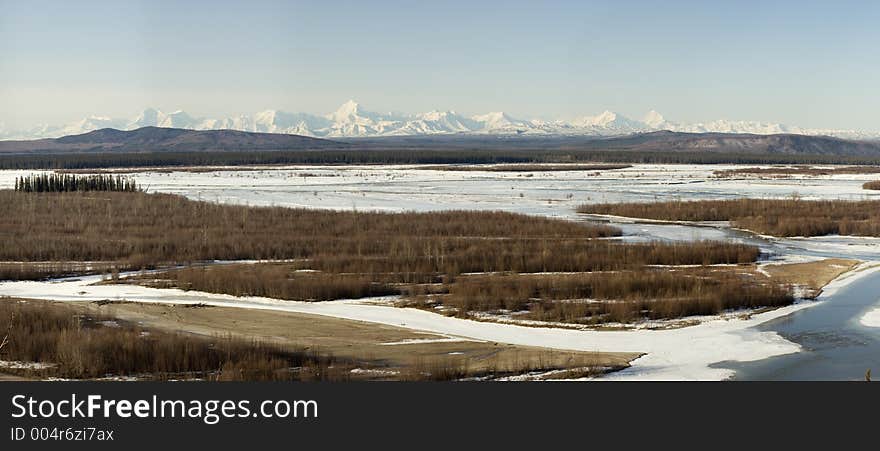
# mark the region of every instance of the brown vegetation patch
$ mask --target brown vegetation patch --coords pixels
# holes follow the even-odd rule
[[[7,345],[3,347],[0,360],[44,363],[35,370],[3,370],[7,372],[21,372],[38,376],[83,379],[132,376],[141,379],[275,380],[344,380],[350,378],[344,362],[338,362],[332,356],[318,354],[304,349],[227,336],[203,337],[147,330],[135,324],[122,322],[111,316],[90,314],[80,315],[68,306],[44,301],[25,301],[6,299],[0,301],[0,329],[9,332]]]
[[[822,176],[827,175],[852,174],[873,174],[880,173],[880,166],[842,166],[827,168],[829,167],[797,166],[775,166],[773,167],[759,167],[741,168],[722,170],[716,170],[713,174],[717,177],[733,177],[745,175],[770,176],[782,176],[786,177],[796,175]]]
[[[399,289],[389,285],[373,281],[374,277],[351,274],[339,274],[316,272],[301,272],[286,264],[242,264],[238,265],[218,265],[169,271],[156,275],[147,275],[124,279],[124,281],[159,288],[176,288],[226,294],[237,296],[256,296],[298,301],[323,301],[337,299],[350,299],[399,294]]]
[[[0,260],[33,261],[101,260],[117,262],[120,268],[136,268],[208,260],[265,259],[269,260],[308,259],[308,266],[300,267],[336,273],[352,273],[373,276],[373,282],[426,282],[464,272],[503,271],[531,272],[608,270],[645,264],[700,264],[753,262],[760,254],[756,247],[724,243],[668,244],[630,244],[592,239],[620,234],[614,227],[499,212],[369,213],[237,206],[191,201],[175,195],[132,193],[19,193],[0,190],[0,204],[6,213],[0,219],[0,236],[5,240],[0,252]]]
[[[582,205],[576,210],[580,213],[591,214],[603,214],[646,219],[680,221],[730,221],[733,226],[768,235],[779,236],[817,236],[834,234],[864,236],[880,236],[880,201],[809,200],[791,199],[753,199],[686,201]]]
[[[40,280],[70,276],[86,275],[93,274],[105,274],[116,270],[117,264],[106,262],[0,262],[0,280]]]
[[[880,181],[871,181],[864,183],[862,186],[863,189],[870,190],[880,190]]]
[[[263,343],[267,346],[304,351],[319,356],[333,356],[334,367],[346,373],[345,378],[375,380],[446,380],[467,377],[500,377],[535,371],[581,369],[592,375],[626,367],[638,354],[563,351],[487,342],[463,341],[430,342],[425,340],[445,337],[389,326],[307,314],[218,307],[207,309],[194,309],[174,305],[126,303],[118,304],[77,303],[60,305],[46,303],[55,308],[73,309],[84,316],[96,318],[115,318],[122,325],[138,323],[151,334],[173,333],[194,339],[214,340],[218,337],[250,343]],[[405,343],[410,339],[412,343],[391,345],[385,343]]]
[[[760,250],[756,247],[734,243],[715,242],[667,243],[658,242],[644,243],[625,243],[605,240],[541,239],[517,239],[462,243],[447,242],[427,248],[427,253],[393,247],[395,251],[387,258],[364,257],[349,255],[318,257],[309,262],[309,268],[330,272],[374,274],[377,281],[408,283],[427,283],[454,279],[457,274],[483,272],[569,272],[602,271],[639,267],[645,265],[701,265],[746,263],[755,261],[760,255]]]
[[[637,269],[647,265],[704,265],[724,263],[752,263],[760,256],[756,247],[732,243],[708,242],[682,243],[645,243],[629,244],[604,240],[494,240],[480,240],[466,247],[458,248],[447,243],[422,249],[425,254],[409,249],[402,250],[392,246],[390,255],[366,257],[353,255],[317,256],[309,260],[292,263],[270,263],[219,265],[171,270],[124,279],[122,283],[134,283],[159,288],[177,288],[242,296],[263,296],[289,300],[312,301],[378,296],[405,293],[420,294],[433,290],[429,284],[454,284],[461,273],[530,272],[575,272]]]
[[[783,264],[770,264],[762,266],[763,271],[768,273],[773,281],[779,284],[802,286],[805,290],[804,297],[814,298],[820,294],[823,287],[841,275],[855,268],[859,262],[855,260],[835,258],[803,263]]]
[[[0,207],[5,213],[0,219],[0,238],[4,239],[0,260],[26,261],[115,260],[134,268],[200,260],[287,259],[350,255],[364,257],[395,255],[418,257],[425,255],[428,249],[445,247],[454,251],[476,248],[492,249],[492,238],[531,240],[582,239],[618,235],[620,231],[610,226],[577,223],[501,212],[368,213],[225,205],[193,201],[175,195],[132,193],[21,193],[0,190]]]
[[[710,315],[733,309],[782,306],[792,304],[793,300],[789,290],[775,283],[760,283],[729,268],[664,268],[635,271],[553,275],[486,275],[462,277],[448,287],[448,293],[414,298],[424,306],[440,305],[452,309],[458,316],[469,317],[474,312],[512,313],[516,318],[522,319],[595,325],[605,323],[628,323],[649,319],[673,319],[695,315]]]

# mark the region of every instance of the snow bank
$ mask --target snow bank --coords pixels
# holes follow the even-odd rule
[[[860,322],[863,326],[870,327],[880,327],[880,307],[874,309],[869,311],[861,317]]]
[[[859,320],[860,324],[866,327],[870,327],[875,328],[880,327],[880,304],[872,309],[867,311]],[[856,268],[856,270],[844,275],[845,276],[849,275],[851,280],[857,277],[864,277],[865,275],[880,271],[880,264],[876,263],[864,264]],[[839,286],[832,288],[832,293],[840,288]],[[823,294],[829,293],[827,285],[826,288],[823,292]],[[845,283],[848,281],[844,280],[841,282]]]
[[[757,331],[753,326],[810,306],[815,303],[803,303],[752,316],[748,320],[730,319],[717,319],[694,326],[672,330],[590,331],[524,326],[483,322],[447,317],[423,310],[395,307],[364,301],[298,302],[256,297],[243,297],[170,289],[159,289],[130,285],[91,285],[101,280],[100,275],[44,282],[26,281],[0,283],[0,295],[61,301],[89,301],[110,300],[149,303],[184,304],[203,304],[215,306],[282,311],[311,314],[390,325],[466,339],[567,350],[648,353],[635,361],[630,369],[611,375],[612,379],[709,380],[726,379],[734,373],[730,370],[708,367],[713,363],[729,360],[750,361],[798,351],[799,347],[774,333]]]

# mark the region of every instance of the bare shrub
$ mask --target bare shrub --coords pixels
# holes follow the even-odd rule
[[[121,261],[134,268],[200,260],[273,259],[309,258],[319,255],[350,255],[365,256],[386,254],[393,246],[401,252],[420,253],[433,242],[456,239],[461,245],[501,238],[586,238],[618,235],[621,231],[604,225],[586,224],[500,212],[476,212],[458,211],[427,213],[368,213],[224,205],[193,201],[175,195],[107,192],[95,193],[24,193],[0,190],[0,205],[5,213],[0,219],[0,229],[8,236],[0,250],[0,260],[25,261]]]
[[[116,265],[111,263],[95,262],[0,262],[0,280],[39,280],[77,275],[94,274],[102,274],[112,272]]]
[[[752,199],[663,202],[583,205],[578,208],[579,213],[606,214],[646,219],[696,221],[730,221],[734,226],[773,236],[816,236],[832,234],[867,236],[880,236],[880,201],[806,200],[794,197],[787,199]]]
[[[824,167],[822,168],[810,166],[789,166],[783,167],[777,166],[775,167],[759,167],[739,168],[714,171],[714,175],[718,177],[732,177],[744,175],[779,176],[805,175],[816,176],[846,174],[873,174],[880,173],[880,166],[856,166]]]
[[[44,377],[83,378],[97,378],[111,376],[133,376],[146,379],[200,378],[214,380],[348,380],[352,366],[329,356],[310,351],[261,342],[234,338],[230,336],[208,338],[149,330],[105,316],[81,316],[69,307],[44,301],[28,301],[4,300],[0,305],[0,327],[9,331],[7,344],[3,346],[4,359],[52,364],[38,373]],[[110,320],[118,327],[108,327],[101,324]]]
[[[301,301],[322,301],[347,298],[361,298],[365,297],[398,294],[399,290],[395,287],[373,282],[371,277],[346,274],[304,273],[293,270],[290,265],[271,264],[261,265],[226,265],[197,268],[189,268],[162,273],[158,276],[171,282],[173,287],[240,296],[258,296]],[[156,276],[145,276],[151,279]]]
[[[460,316],[466,317],[470,312],[513,311],[527,312],[525,318],[537,320],[581,323],[630,322],[642,319],[671,319],[694,315],[710,315],[731,309],[789,305],[794,301],[789,290],[774,284],[760,284],[733,273],[703,269],[694,269],[686,271],[649,270],[626,272],[562,275],[493,275],[464,277],[448,287],[448,294],[432,298],[447,306],[456,308]]]

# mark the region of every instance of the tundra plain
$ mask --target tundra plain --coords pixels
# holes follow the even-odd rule
[[[124,171],[149,193],[3,193],[4,201],[20,211],[8,226],[2,274],[1,296],[69,302],[79,315],[112,315],[172,334],[198,334],[209,339],[227,336],[289,346],[290,353],[306,348],[350,365],[345,377],[374,379],[559,378],[717,379],[734,376],[732,371],[714,366],[717,362],[758,360],[802,350],[798,344],[755,326],[828,300],[822,289],[871,272],[871,263],[880,260],[880,242],[872,231],[874,217],[861,215],[859,228],[820,228],[814,233],[787,232],[777,227],[745,227],[740,215],[673,216],[667,206],[691,201],[741,203],[749,197],[778,210],[815,211],[803,205],[871,205],[878,194],[862,188],[876,171],[839,168],[752,170],[753,166],[646,165],[547,167],[532,164],[518,168],[407,166],[316,166]],[[53,222],[50,212],[68,209],[89,217],[90,240],[71,239],[62,219]],[[368,343],[357,335],[327,341],[305,326],[310,320],[331,330],[364,328],[383,337]],[[173,219],[176,205],[187,211],[159,234],[158,211]],[[15,178],[34,171],[0,171],[0,187],[11,188]],[[660,202],[665,216],[631,213],[638,206]],[[285,312],[262,331],[264,310]],[[237,232],[220,227],[220,218],[237,226]],[[390,350],[409,348],[406,360]],[[221,378],[222,372],[212,371],[203,378]]]

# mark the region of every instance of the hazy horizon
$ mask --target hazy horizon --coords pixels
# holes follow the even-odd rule
[[[719,119],[774,122],[811,128],[880,130],[874,111],[880,95],[874,76],[880,67],[874,55],[879,38],[880,5],[866,2],[811,3],[807,2],[738,2],[732,5],[688,1],[670,2],[447,2],[431,5],[396,2],[166,2],[0,2],[0,103],[0,123],[10,128],[66,123],[91,115],[129,117],[146,107],[186,111],[195,116],[235,116],[267,109],[324,114],[353,98],[372,111],[426,112],[434,109],[453,110],[469,115],[502,110],[517,118],[566,119],[612,110],[638,120],[651,109],[680,122],[701,122]]]

